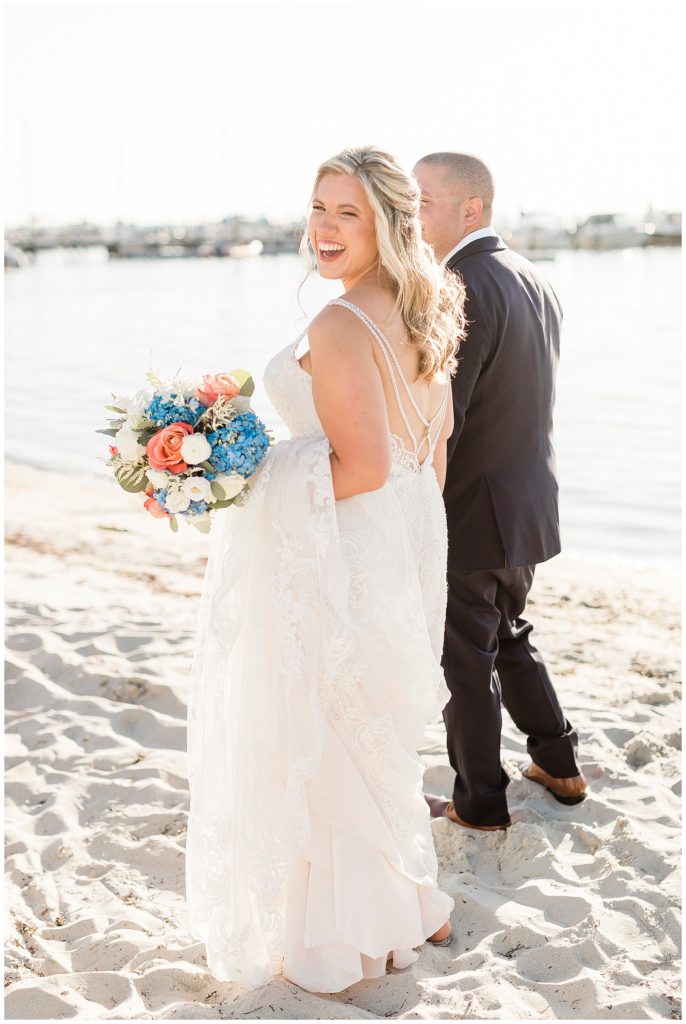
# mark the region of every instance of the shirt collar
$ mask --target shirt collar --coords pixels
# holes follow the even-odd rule
[[[449,260],[459,251],[465,246],[478,239],[491,236],[497,236],[497,233],[491,224],[471,232],[464,237],[441,261],[441,266],[445,267]]]

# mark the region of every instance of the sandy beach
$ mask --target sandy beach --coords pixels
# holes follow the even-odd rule
[[[177,535],[141,510],[140,496],[128,496],[110,480],[6,464],[7,733],[6,738],[7,939],[6,1016],[10,1019],[186,1019],[251,1018],[318,1019],[680,1019],[680,620],[678,576],[664,571],[562,556],[539,568],[529,607],[534,641],[546,658],[567,715],[579,733],[581,762],[592,792],[582,804],[566,808],[520,774],[527,759],[524,739],[504,712],[504,765],[512,780],[507,793],[514,825],[507,833],[476,833],[441,819],[431,824],[439,857],[439,885],[455,898],[454,943],[447,948],[422,947],[417,964],[334,995],[314,995],[281,978],[254,992],[214,979],[207,971],[203,945],[188,933],[184,894],[184,850],[188,800],[185,758],[186,687],[208,538],[184,526]],[[449,794],[452,781],[440,719],[425,737],[426,790]]]

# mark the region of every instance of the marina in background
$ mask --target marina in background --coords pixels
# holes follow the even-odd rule
[[[145,225],[119,223],[105,227],[86,222],[55,227],[36,223],[7,229],[5,237],[5,268],[19,268],[27,265],[37,252],[59,248],[104,247],[110,258],[239,258],[297,252],[304,225],[302,221],[278,224],[263,217],[255,220],[239,216],[230,216],[217,223]],[[557,251],[571,249],[607,250],[660,245],[681,245],[682,221],[681,212],[648,209],[642,219],[616,213],[594,214],[576,224],[566,225],[550,214],[522,211],[514,223],[498,222],[499,230],[507,244],[533,259],[552,259]]]

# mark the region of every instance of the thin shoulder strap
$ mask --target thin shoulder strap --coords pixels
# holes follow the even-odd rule
[[[331,300],[331,304],[342,304],[354,311],[367,325],[381,343],[385,351],[388,351],[393,361],[414,409],[424,426],[429,426],[430,421],[426,419],[417,404],[394,350],[383,333],[378,326],[365,312],[355,305],[347,300],[340,298]]]
[[[378,342],[385,357],[397,404],[401,416],[410,436],[415,452],[417,451],[417,441],[413,430],[405,411],[400,395],[393,366],[389,357],[388,350],[395,359],[395,355],[381,332],[370,318],[357,306],[341,298],[336,298],[327,303],[345,306],[353,312],[367,325]],[[400,370],[402,381],[407,386]],[[426,423],[422,415],[422,421]]]

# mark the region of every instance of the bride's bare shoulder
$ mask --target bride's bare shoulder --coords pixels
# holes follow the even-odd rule
[[[311,321],[308,328],[308,338],[311,350],[323,352],[334,349],[344,345],[349,351],[356,348],[364,349],[369,347],[369,332],[367,327],[354,312],[343,306],[328,304]]]

